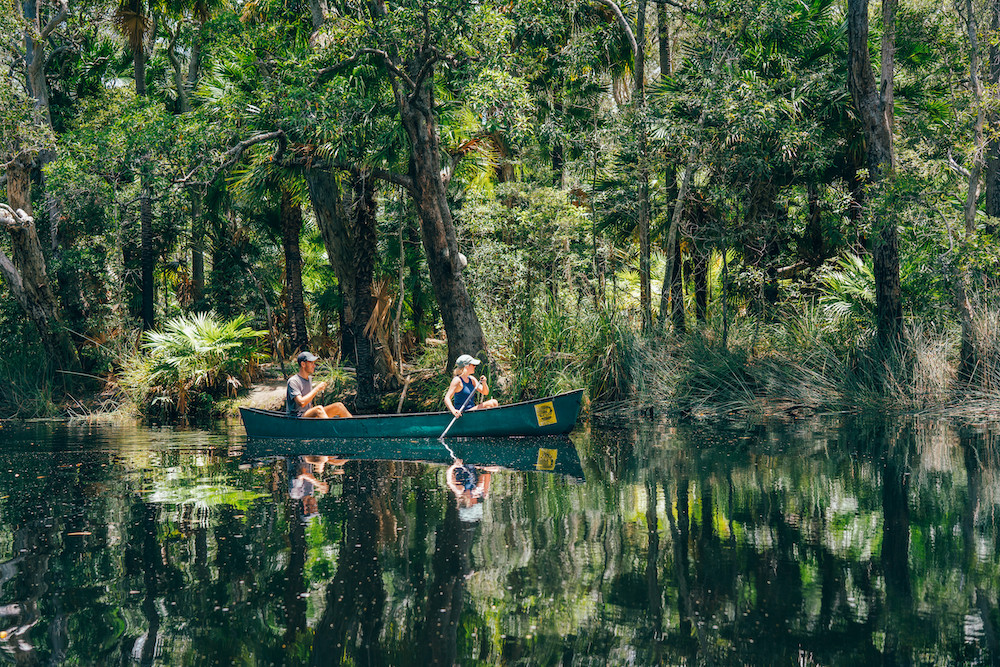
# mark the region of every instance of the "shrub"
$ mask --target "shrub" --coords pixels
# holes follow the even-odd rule
[[[149,415],[159,413],[168,418],[174,415],[185,418],[194,404],[209,409],[214,399],[235,393],[241,387],[250,382],[257,369],[261,341],[267,333],[247,327],[248,318],[243,315],[224,321],[213,313],[197,313],[168,320],[161,331],[144,332],[142,348],[149,354],[138,353],[126,365],[121,384],[143,412]]]

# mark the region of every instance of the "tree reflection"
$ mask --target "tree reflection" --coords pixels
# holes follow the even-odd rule
[[[914,420],[844,419],[828,424],[813,421],[769,424],[767,428],[698,424],[583,434],[577,440],[588,476],[585,484],[536,470],[493,472],[488,501],[459,507],[440,464],[349,461],[342,475],[316,472],[315,479],[330,491],[293,499],[288,462],[246,463],[200,441],[169,444],[196,435],[142,431],[96,449],[82,434],[71,452],[54,443],[39,457],[27,446],[0,451],[0,632],[0,657],[23,664],[581,664],[989,664],[998,658],[1000,458],[996,429]]]
[[[386,663],[380,640],[386,596],[383,580],[379,546],[379,519],[375,510],[375,503],[385,491],[383,469],[385,464],[368,461],[350,461],[344,465],[343,496],[345,524],[336,572],[326,591],[327,607],[317,625],[312,646],[312,665],[342,663],[349,654],[353,664],[377,666]]]

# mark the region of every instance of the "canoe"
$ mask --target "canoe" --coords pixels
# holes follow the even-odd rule
[[[355,416],[347,419],[303,419],[280,412],[246,408],[239,408],[248,437],[260,438],[309,439],[347,438],[439,438],[452,420],[451,412],[444,412]],[[583,390],[579,389],[554,396],[502,406],[493,409],[469,411],[456,420],[448,432],[448,437],[496,437],[564,435],[572,430],[579,414]]]
[[[243,457],[252,461],[259,461],[276,457],[283,458],[324,455],[336,459],[375,461],[405,461],[449,465],[453,462],[452,454],[466,463],[481,466],[496,466],[510,470],[547,472],[568,477],[573,481],[584,481],[584,474],[577,450],[569,438],[563,435],[532,438],[476,438],[448,440],[447,445],[437,438],[411,439],[396,438],[392,439],[356,438],[314,440],[267,438],[247,438],[243,451]]]

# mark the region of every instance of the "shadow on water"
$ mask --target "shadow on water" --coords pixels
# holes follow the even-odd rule
[[[994,664],[999,656],[1000,441],[996,429],[915,420],[875,421],[840,419],[753,426],[644,424],[616,431],[582,431],[567,439],[455,440],[281,441],[247,441],[236,428],[212,432],[100,427],[4,426],[0,433],[0,663],[153,665],[242,663],[303,665],[604,664],[858,665]]]

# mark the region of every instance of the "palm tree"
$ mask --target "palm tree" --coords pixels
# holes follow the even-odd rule
[[[133,54],[135,90],[137,97],[146,97],[145,71],[148,44],[155,36],[154,25],[147,11],[147,7],[143,0],[122,0],[114,15],[114,25],[126,40],[129,51]],[[141,313],[144,330],[153,329],[155,321],[154,306],[155,300],[153,274],[154,270],[153,236],[152,187],[148,156],[138,156],[141,187],[140,202],[142,295]]]

